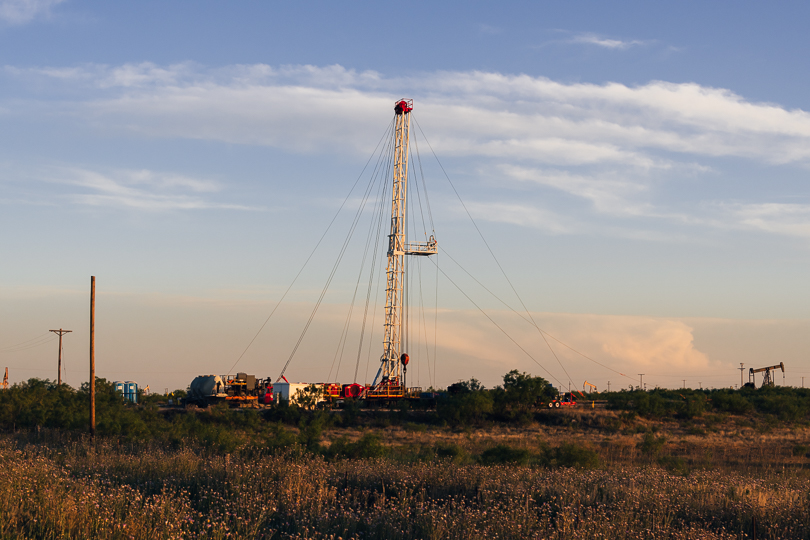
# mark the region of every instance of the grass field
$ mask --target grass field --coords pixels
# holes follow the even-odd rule
[[[810,431],[803,426],[761,428],[737,417],[708,418],[688,423],[627,419],[612,411],[567,412],[537,424],[458,429],[407,422],[394,426],[335,428],[324,431],[319,452],[307,451],[300,444],[268,447],[253,442],[226,454],[205,444],[176,444],[173,450],[151,442],[125,442],[120,438],[84,439],[74,434],[42,430],[5,436],[0,443],[0,538],[335,538],[396,539],[570,538],[810,538],[810,461],[806,454]],[[278,434],[294,440],[303,429],[286,429]]]
[[[475,380],[453,384],[433,408],[406,402],[392,404],[389,410],[363,410],[358,402],[346,402],[341,410],[320,410],[282,403],[261,410],[212,407],[206,409],[167,407],[165,397],[151,396],[138,406],[124,402],[104,379],[96,380],[97,439],[87,438],[89,387],[77,389],[34,378],[0,393],[0,538],[247,538],[391,539],[656,538],[810,539],[810,391],[792,388],[624,391],[603,395],[606,407],[554,411],[542,406],[550,388],[543,379],[512,371],[504,376],[504,385],[487,391]]]

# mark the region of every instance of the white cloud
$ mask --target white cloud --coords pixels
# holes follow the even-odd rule
[[[690,83],[650,82],[642,85],[573,83],[567,84],[540,77],[482,72],[434,72],[392,78],[373,71],[360,72],[337,66],[304,66],[233,65],[211,70],[191,63],[160,66],[148,62],[115,66],[91,65],[75,67],[20,69],[6,66],[7,77],[56,80],[68,97],[44,106],[18,98],[6,114],[49,114],[55,110],[107,131],[127,131],[154,138],[187,138],[266,146],[307,153],[334,152],[368,156],[381,129],[390,119],[393,99],[404,96],[416,96],[415,118],[430,136],[433,148],[441,155],[465,158],[512,181],[554,189],[590,201],[594,210],[602,215],[655,218],[699,226],[758,229],[780,234],[807,236],[803,209],[775,206],[764,200],[725,206],[722,218],[702,215],[698,205],[688,211],[667,209],[667,202],[656,200],[657,186],[708,172],[707,159],[726,158],[768,166],[810,167],[810,113],[773,104],[749,101],[729,90]],[[554,232],[570,232],[579,226],[572,222],[554,223],[560,214],[505,194],[478,209],[492,219],[519,223]],[[74,98],[76,85],[86,90],[82,99]]]
[[[522,182],[530,182],[554,188],[569,194],[590,200],[596,209],[601,212],[624,215],[650,215],[652,211],[648,204],[630,202],[638,195],[648,191],[648,187],[645,183],[632,180],[625,176],[609,171],[599,176],[588,176],[572,174],[566,171],[537,169],[508,165],[504,165],[499,168],[507,176]]]
[[[570,233],[578,229],[577,224],[555,213],[528,205],[520,204],[468,202],[466,206],[475,218],[495,222],[508,223],[521,226],[536,228],[554,234]]]
[[[644,45],[645,41],[634,40],[626,41],[601,37],[595,34],[588,33],[584,33],[573,36],[568,42],[572,43],[594,45],[602,48],[624,50],[633,46]]]
[[[149,211],[159,211],[193,209],[211,209],[254,210],[258,208],[241,205],[219,203],[208,200],[202,195],[219,192],[221,188],[218,184],[209,180],[201,180],[180,175],[161,173],[145,170],[120,170],[104,172],[75,168],[62,168],[46,176],[45,180],[61,183],[79,189],[68,195],[68,199],[78,204],[112,208],[126,208]]]
[[[716,206],[721,210],[729,214],[737,228],[750,229],[791,236],[810,238],[810,205],[805,204],[768,203],[750,204],[737,203],[735,204],[721,204]]]
[[[27,23],[40,16],[49,16],[52,7],[63,2],[65,0],[0,0],[0,20],[3,20],[10,24],[22,24]]]
[[[162,67],[149,63],[111,67],[94,65],[77,68],[43,68],[24,70],[6,68],[13,76],[34,75],[92,83],[97,90],[92,98],[74,104],[105,122],[155,136],[199,138],[309,150],[328,142],[331,147],[365,152],[369,143],[368,130],[389,116],[394,97],[404,93],[417,96],[415,116],[429,125],[434,144],[445,154],[476,155],[568,165],[614,162],[648,168],[669,166],[672,158],[661,158],[660,152],[692,156],[731,156],[771,163],[809,163],[810,159],[810,113],[800,110],[789,110],[774,104],[750,102],[730,91],[687,83],[678,84],[656,81],[644,85],[560,83],[541,77],[478,72],[436,72],[401,78],[387,78],[376,72],[358,72],[337,66],[286,66],[279,68],[258,64],[207,70],[189,63]]]

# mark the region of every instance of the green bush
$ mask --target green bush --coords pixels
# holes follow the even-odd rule
[[[465,426],[481,424],[493,410],[493,396],[475,378],[468,381],[457,383],[451,386],[451,390],[445,398],[438,400],[437,405],[437,413],[440,419],[451,425],[458,425]]]
[[[334,458],[341,457],[351,459],[365,459],[382,457],[387,454],[387,448],[382,444],[379,436],[372,433],[365,433],[360,439],[354,442],[349,442],[346,437],[341,437],[332,442],[329,448],[324,451],[325,455],[330,458]]]
[[[434,451],[437,458],[442,459],[449,460],[457,463],[462,462],[467,460],[468,454],[464,448],[454,443],[437,443],[434,447]]]
[[[573,443],[564,443],[550,452],[550,464],[563,467],[586,468],[594,468],[598,467],[600,462],[598,454],[593,450],[587,447]]]
[[[480,455],[479,460],[484,465],[511,464],[526,465],[532,457],[531,452],[526,449],[514,448],[504,444],[498,444],[497,446],[487,449]]]
[[[493,391],[495,415],[501,420],[522,423],[527,423],[532,420],[534,411],[538,409],[541,404],[552,399],[559,394],[543,377],[534,377],[526,373],[522,373],[516,370],[512,370],[503,377],[504,384]]]
[[[701,396],[685,398],[681,404],[678,411],[678,417],[686,419],[690,419],[701,416],[705,412],[706,406],[706,401],[705,397],[701,395]]]
[[[658,460],[659,465],[671,473],[685,476],[689,474],[690,470],[686,462],[682,458],[674,456],[661,456]]]
[[[748,413],[753,410],[753,405],[751,401],[738,392],[726,391],[718,391],[711,394],[712,405],[716,409],[722,411],[740,415]]]
[[[649,457],[654,457],[658,455],[666,442],[666,437],[656,437],[652,431],[646,433],[642,441],[637,446],[643,454]]]

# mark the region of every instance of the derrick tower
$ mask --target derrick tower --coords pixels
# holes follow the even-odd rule
[[[427,242],[408,242],[406,226],[408,179],[410,114],[413,109],[413,100],[400,99],[395,104],[393,179],[390,231],[388,237],[387,265],[386,272],[387,279],[383,349],[381,364],[373,383],[372,395],[395,397],[404,395],[406,391],[404,376],[408,360],[407,355],[404,350],[403,320],[405,273],[405,256],[429,256],[437,253],[437,242],[432,234]]]

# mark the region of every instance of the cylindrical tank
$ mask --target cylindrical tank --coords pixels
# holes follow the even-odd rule
[[[216,393],[224,392],[225,386],[220,376],[214,375],[200,375],[193,380],[189,387],[189,397],[196,398],[204,398],[218,394]]]

